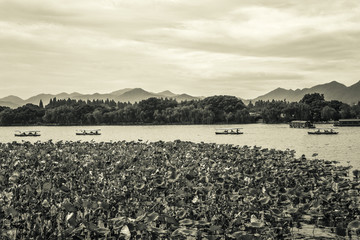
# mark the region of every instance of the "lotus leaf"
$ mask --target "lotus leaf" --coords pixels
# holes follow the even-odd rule
[[[120,234],[126,239],[124,240],[129,240],[131,238],[131,234],[129,229],[127,225],[126,225],[121,229]]]
[[[64,141],[62,142],[11,143],[1,144],[0,177],[0,198],[1,236],[5,238],[32,239],[189,239],[287,239],[299,237],[292,228],[306,223],[325,226],[324,231],[332,227],[357,229],[360,225],[357,221],[359,198],[359,183],[346,178],[350,168],[339,166],[325,160],[296,158],[292,150],[283,151],[254,147],[207,143],[195,143],[179,141],[150,143],[146,142],[79,142]],[[258,216],[251,221],[251,215]]]

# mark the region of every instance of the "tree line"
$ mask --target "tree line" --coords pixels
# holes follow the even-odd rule
[[[335,121],[341,119],[345,119],[360,118],[360,102],[352,106],[337,100],[326,101],[323,94],[315,93],[307,94],[298,102],[276,101],[258,101],[253,105],[251,102],[248,106],[252,112],[256,112],[259,113],[266,123],[278,123],[289,122],[293,120],[305,120],[313,122],[320,122]]]
[[[174,99],[166,98],[151,98],[134,103],[127,102],[116,102],[113,100],[96,100],[88,101],[68,99],[66,100],[53,98],[45,107],[41,100],[39,105],[29,104],[13,109],[6,107],[0,107],[0,125],[4,126],[13,125],[97,125],[104,124],[108,125],[135,124],[218,124],[222,123],[233,124],[254,123],[260,119],[267,123],[284,123],[293,120],[307,120],[315,122],[324,121],[337,120],[341,118],[360,118],[360,102],[352,106],[335,100],[329,101],[325,101],[324,96],[318,93],[305,95],[299,102],[275,101],[258,101],[254,103],[251,102],[246,106],[243,101],[233,96],[213,96],[200,100],[195,100],[178,102]]]

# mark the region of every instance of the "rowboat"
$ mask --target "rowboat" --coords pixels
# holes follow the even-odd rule
[[[334,135],[339,133],[337,132],[332,129],[315,129],[317,130],[308,132],[308,134],[315,135]]]
[[[218,130],[217,128],[215,134],[219,135],[223,134],[221,135],[239,135],[244,133],[239,130],[242,128],[219,128]]]
[[[96,129],[94,130],[76,130],[79,132],[76,132],[76,135],[101,135],[100,131],[99,133],[100,129]]]
[[[16,131],[15,136],[18,137],[35,137],[40,136],[40,132],[39,134],[40,131]]]

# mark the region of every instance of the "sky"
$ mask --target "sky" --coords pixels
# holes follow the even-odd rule
[[[360,80],[360,2],[356,0],[304,0],[298,1],[268,0],[77,0],[0,0],[0,98],[13,94],[24,99],[42,93],[56,94],[61,92],[106,93],[125,88],[142,88],[147,91],[158,92],[169,90],[177,94],[186,93],[196,96],[230,95],[248,99],[255,98],[279,87],[290,89],[303,88],[334,81],[350,86]]]

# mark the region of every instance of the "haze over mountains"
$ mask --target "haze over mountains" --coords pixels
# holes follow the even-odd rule
[[[169,91],[165,91],[157,93],[148,92],[140,88],[126,88],[123,89],[104,94],[97,93],[91,94],[83,94],[76,92],[71,93],[49,94],[41,94],[31,97],[28,99],[24,100],[16,96],[11,95],[0,99],[0,106],[7,106],[11,108],[16,108],[25,104],[30,103],[38,105],[41,99],[45,105],[53,98],[62,99],[67,99],[69,98],[79,100],[94,100],[92,99],[106,100],[106,99],[123,102],[138,102],[151,97],[166,98],[173,98],[178,101],[200,99],[203,97],[196,97],[185,94],[176,94]],[[285,100],[291,102],[296,102],[302,99],[305,94],[317,92],[323,94],[326,100],[338,100],[350,104],[357,104],[360,100],[360,81],[348,87],[336,81],[332,81],[332,82],[315,86],[310,88],[291,90],[280,88],[278,88],[266,94],[251,100],[253,102],[260,100]],[[247,104],[250,100],[242,100]]]

